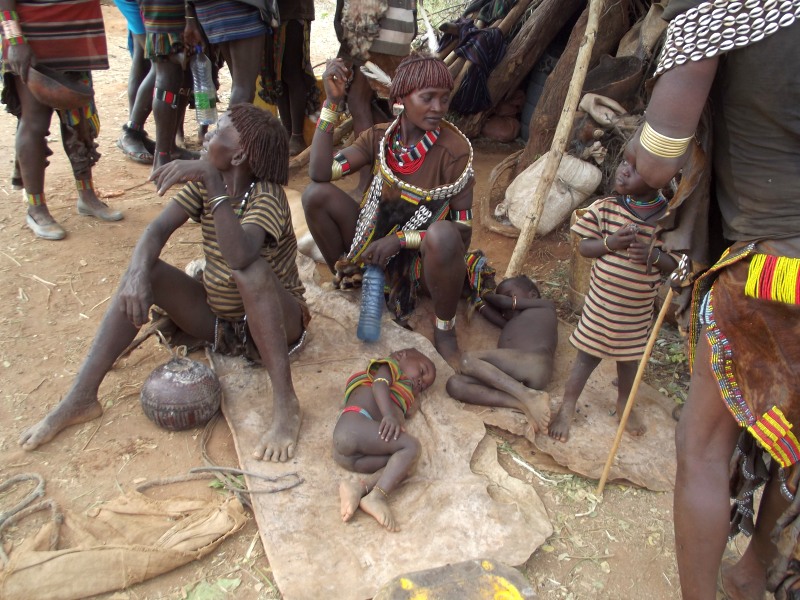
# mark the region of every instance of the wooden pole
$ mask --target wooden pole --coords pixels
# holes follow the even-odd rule
[[[564,106],[544,168],[531,205],[505,274],[506,278],[519,275],[531,243],[535,236],[536,229],[544,207],[544,200],[548,195],[554,181],[572,128],[574,117],[581,95],[597,32],[600,17],[606,0],[590,0],[588,20],[583,43],[579,51]]]
[[[673,288],[670,286],[649,338],[639,365],[619,424],[613,444],[601,475],[596,494],[601,497],[615,456],[617,451],[631,411],[635,402],[636,395],[657,336],[673,298]]]

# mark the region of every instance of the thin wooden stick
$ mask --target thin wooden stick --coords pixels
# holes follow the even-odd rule
[[[597,32],[600,15],[606,3],[605,0],[590,0],[588,19],[583,43],[580,48],[562,112],[545,165],[522,229],[505,274],[506,279],[520,273],[531,243],[535,236],[536,228],[541,218],[544,206],[544,200],[548,195],[556,176],[571,131],[575,113],[580,99]]]
[[[603,470],[597,489],[596,496],[602,496],[612,463],[617,451],[631,411],[635,402],[636,395],[658,334],[673,298],[673,288],[670,286],[649,338],[639,365],[620,421],[614,441]]]

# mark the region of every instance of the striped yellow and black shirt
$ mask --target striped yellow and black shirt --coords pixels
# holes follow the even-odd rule
[[[289,204],[282,186],[270,182],[258,181],[251,192],[245,209],[240,218],[242,224],[251,224],[262,228],[266,233],[260,256],[266,260],[283,286],[304,305],[304,289],[296,266],[297,244],[293,229]],[[225,260],[218,245],[213,217],[208,211],[207,194],[202,184],[190,182],[173,198],[189,215],[192,220],[201,223],[206,266],[204,273],[204,281],[209,307],[220,317],[227,319],[239,319],[245,315],[244,305],[232,275],[232,271]]]
[[[655,299],[662,276],[661,272],[653,266],[648,274],[646,265],[633,263],[624,251],[613,251],[595,259],[591,271],[589,289],[578,325],[569,340],[578,349],[594,356],[619,360],[634,360],[643,354],[653,317]],[[654,225],[642,220],[626,206],[623,199],[613,196],[595,201],[572,227],[573,231],[582,238],[601,239],[618,231],[632,222],[638,227],[637,240],[649,245],[654,231]],[[660,248],[662,244],[657,241],[655,245]]]

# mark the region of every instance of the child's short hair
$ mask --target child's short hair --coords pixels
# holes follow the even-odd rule
[[[497,287],[497,293],[501,293],[500,288],[505,285],[515,285],[526,291],[533,292],[537,298],[542,296],[536,283],[526,275],[519,275],[503,280]]]

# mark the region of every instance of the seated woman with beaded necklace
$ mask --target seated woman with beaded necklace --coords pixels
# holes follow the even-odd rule
[[[444,63],[435,58],[412,54],[399,65],[389,91],[398,117],[393,123],[379,124],[365,131],[352,145],[334,154],[332,131],[345,97],[345,89],[350,73],[341,58],[329,61],[322,78],[327,98],[312,143],[309,172],[312,182],[303,193],[303,204],[309,228],[335,278],[336,287],[352,287],[350,275],[360,271],[361,264],[377,264],[386,270],[389,293],[386,301],[398,319],[407,318],[413,310],[420,285],[431,295],[435,314],[434,344],[441,355],[456,369],[460,355],[455,328],[455,314],[467,273],[465,254],[471,239],[473,173],[471,144],[457,128],[445,120],[453,91],[453,79]],[[372,164],[372,180],[359,204],[331,182]]]

